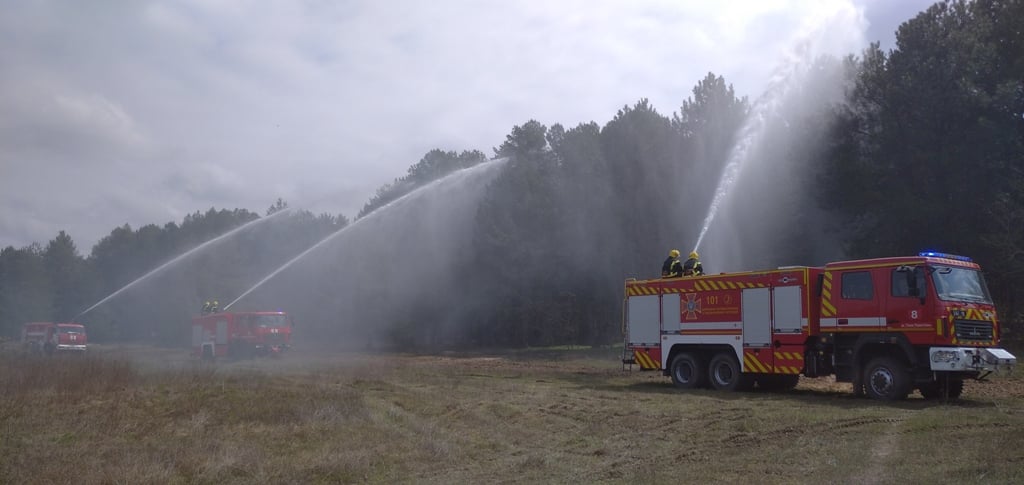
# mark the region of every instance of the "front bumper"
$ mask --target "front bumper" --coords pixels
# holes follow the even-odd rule
[[[1016,357],[1002,348],[939,347],[931,347],[929,351],[930,370],[935,371],[966,371],[1011,372],[1016,364]]]

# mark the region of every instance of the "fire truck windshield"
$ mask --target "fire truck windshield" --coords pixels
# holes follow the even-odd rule
[[[286,315],[280,314],[272,314],[270,315],[249,315],[248,318],[251,325],[264,328],[279,327],[283,327],[288,325],[287,319]]]
[[[79,334],[83,333],[82,328],[78,327],[62,326],[58,326],[59,333],[75,334]]]
[[[984,278],[980,272],[972,269],[946,266],[933,266],[932,277],[939,299],[946,301],[963,301],[977,303],[992,303]]]

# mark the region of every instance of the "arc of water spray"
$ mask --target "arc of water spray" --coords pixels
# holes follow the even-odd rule
[[[268,216],[251,221],[208,241],[201,244],[163,264],[129,283],[81,312],[71,320],[75,320],[104,303],[115,297],[129,288],[142,281],[160,272],[164,269],[213,244],[245,229],[255,224],[265,222],[274,218],[281,214],[291,211],[289,207]]]
[[[767,113],[762,103],[759,102],[759,106],[755,106],[755,111],[744,124],[739,141],[733,148],[714,195],[697,241],[692,251],[697,251],[711,224],[717,214],[719,208],[731,191],[737,180],[745,162],[749,157],[750,148],[759,141],[763,132],[763,127]]]
[[[440,184],[454,175],[461,173],[465,174],[475,170],[480,170],[484,167],[491,167],[508,159],[506,158],[497,159],[454,172],[440,179],[435,180],[408,193],[380,207],[369,214],[330,234],[309,248],[293,258],[269,274],[222,308],[226,310],[296,262],[351,228],[356,226],[366,219],[370,219],[385,211],[389,208],[401,204],[406,200],[423,191]]]
[[[739,136],[730,153],[695,246],[694,251],[698,249],[720,207],[731,193],[745,164],[752,158],[751,151],[764,137],[769,120],[794,88],[796,83],[801,83],[816,55],[820,54],[815,44],[823,38],[829,36],[831,23],[842,19],[848,22],[863,20],[860,11],[848,2],[843,2],[837,6],[824,7],[836,9],[827,17],[823,17],[829,22],[824,22],[816,16],[809,25],[805,26],[805,31],[798,35],[796,43],[784,59],[782,64],[776,68],[765,92],[755,102],[740,131]]]

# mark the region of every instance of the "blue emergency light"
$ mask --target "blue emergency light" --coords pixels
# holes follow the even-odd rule
[[[972,262],[971,258],[964,256],[938,252],[927,251],[923,252],[919,252],[919,256],[928,257],[934,257],[950,259],[962,261],[967,262]]]

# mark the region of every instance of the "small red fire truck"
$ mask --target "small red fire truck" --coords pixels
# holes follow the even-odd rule
[[[772,270],[626,282],[623,330],[625,338],[624,364],[636,364],[645,370],[659,370],[670,377],[675,386],[684,389],[707,387],[724,390],[781,389],[796,387],[800,375],[811,377],[834,375],[838,382],[851,382],[855,393],[881,400],[900,400],[917,388],[925,398],[958,397],[962,392],[964,379],[984,377],[993,372],[1013,370],[1017,359],[999,346],[999,321],[979,266],[966,257],[925,251],[917,256],[834,262],[821,267],[783,267]]]
[[[83,325],[76,323],[31,322],[23,324],[21,339],[23,347],[27,350],[34,353],[43,353],[50,355],[56,352],[85,352],[87,348],[87,334]]]
[[[261,356],[276,356],[290,348],[292,328],[292,319],[283,312],[219,312],[201,315],[192,319],[192,355],[211,360],[220,357],[245,358]]]

